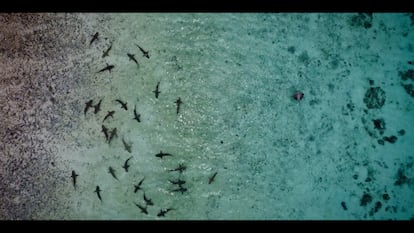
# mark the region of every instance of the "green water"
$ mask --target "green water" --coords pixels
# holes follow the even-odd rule
[[[414,80],[409,70],[413,70],[413,16],[409,14],[326,14],[154,13],[114,14],[42,14],[0,15],[3,28],[1,51],[1,75],[2,137],[0,173],[2,177],[1,219],[174,219],[280,219],[284,220],[323,219],[409,219],[414,217],[413,187],[413,98],[410,93]],[[84,114],[85,103],[91,99],[95,105],[102,99],[101,110],[94,115],[93,108]],[[117,136],[108,144],[101,126],[117,130]],[[178,179],[185,180],[186,193],[174,192],[179,187],[168,181]],[[148,214],[142,213],[135,203],[145,207],[144,194],[155,204],[147,206]],[[291,98],[295,91],[304,92],[304,98],[299,102]],[[76,190],[70,176],[73,169],[78,173]],[[157,217],[160,209],[174,208],[163,217]],[[149,51],[150,59],[143,56],[136,44]],[[154,156],[161,151],[173,154],[162,159]],[[143,177],[142,189],[134,194],[134,187]],[[181,173],[173,171],[180,163],[188,168]],[[378,86],[385,94],[366,94]],[[134,107],[141,115],[141,123],[134,120]],[[183,102],[177,115],[175,102],[179,97]],[[116,98],[127,102],[128,110],[122,109]],[[111,71],[96,73],[108,65],[115,65]],[[108,173],[108,167],[114,168],[118,181]],[[130,156],[128,173],[121,167]],[[113,109],[115,115],[103,122],[105,115]],[[139,66],[127,57],[127,53],[134,54]],[[369,109],[367,101],[372,101],[381,106]],[[93,191],[100,186],[102,202]],[[160,93],[158,99],[153,92],[158,82]],[[99,31],[99,39],[90,44],[92,36]],[[131,154],[126,150],[122,140],[131,146]],[[106,58],[101,55],[113,44]],[[209,185],[209,178],[217,172],[215,179]],[[398,137],[394,143],[389,142],[391,136]],[[378,126],[372,122],[382,119]]]

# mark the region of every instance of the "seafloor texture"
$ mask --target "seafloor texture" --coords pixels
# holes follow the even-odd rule
[[[0,14],[0,219],[7,219],[334,219],[414,219],[414,47],[414,14],[206,14],[172,13],[117,14]],[[303,91],[304,97],[300,102],[291,98],[295,91]]]

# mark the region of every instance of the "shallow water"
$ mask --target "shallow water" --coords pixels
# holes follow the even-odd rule
[[[414,218],[413,121],[414,74],[413,61],[414,17],[410,14],[327,14],[154,13],[100,14],[1,14],[0,105],[0,161],[0,219],[276,219],[289,220],[318,219],[410,219]],[[109,143],[102,131],[103,124],[110,131],[115,128],[117,133]],[[144,193],[155,204],[146,206],[148,214],[143,213],[135,204],[145,207]],[[100,110],[95,114],[93,107],[84,112],[89,99],[95,106],[101,100]],[[291,98],[295,91],[303,91],[304,97],[300,102]],[[185,180],[183,193],[171,181]],[[144,57],[137,44],[149,52],[150,58]],[[183,172],[173,171],[180,164],[187,166]],[[161,151],[172,155],[161,158],[154,156]],[[75,189],[71,175],[73,169],[77,173]],[[172,209],[163,216],[157,216],[161,209]],[[130,156],[128,173],[122,166]],[[98,72],[108,65],[114,65],[113,70]],[[135,186],[143,179],[140,191],[134,192]],[[160,94],[156,99],[154,91],[158,82]],[[182,99],[178,115],[175,100]],[[140,122],[134,120],[134,108],[140,116]],[[115,170],[116,179],[108,172],[109,166]],[[126,111],[116,99],[127,102]],[[127,53],[133,54],[138,64],[128,58]],[[114,115],[103,121],[109,111],[115,111]],[[101,201],[94,191],[100,186]],[[99,32],[98,40],[91,42],[95,32]],[[112,45],[107,57],[102,54]]]

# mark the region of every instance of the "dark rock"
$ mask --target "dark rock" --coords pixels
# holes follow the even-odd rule
[[[369,83],[370,85],[374,85],[374,80],[371,80],[370,78]]]
[[[295,47],[294,46],[290,46],[288,49],[288,52],[293,53],[291,54],[295,53]]]
[[[412,97],[414,98],[414,86],[411,84],[405,84],[407,85],[402,84],[402,85],[407,93]]]
[[[411,13],[410,18],[411,22],[411,26],[414,26],[414,13]]]
[[[352,112],[354,110],[355,106],[352,102],[350,103],[349,103],[346,105],[348,109]]]
[[[370,22],[366,22],[368,21],[364,22],[364,26],[367,30],[368,29],[372,27],[372,23]]]
[[[309,105],[312,106],[318,104],[320,104],[320,100],[316,99],[311,100],[309,101]]]
[[[377,140],[378,144],[383,145],[385,144],[384,141],[385,140],[379,139],[378,138],[378,142]]]
[[[388,141],[386,142],[392,143],[392,144],[396,142],[398,138],[395,136],[393,135],[389,137],[384,136],[386,137],[383,137],[383,140]]]
[[[379,211],[378,210],[382,207],[382,203],[379,201],[378,200],[375,204],[374,211],[375,213]]]
[[[386,98],[385,93],[386,92],[379,87],[372,87],[368,89],[363,100],[366,105],[368,109],[373,109],[375,108],[380,109],[385,103]]]
[[[381,130],[385,129],[385,123],[383,119],[374,119],[372,120],[376,129],[380,129]]]
[[[332,59],[334,60],[330,61],[330,65],[332,69],[337,69],[339,65],[339,63],[340,63],[338,59]]]
[[[397,210],[396,206],[388,206],[384,209],[387,211],[393,213],[397,213],[398,212],[398,208]]]
[[[399,169],[398,169],[396,177],[397,179],[394,184],[394,185],[399,186],[400,186],[404,184],[409,183],[409,178],[404,174],[404,170],[401,168]]]
[[[350,21],[350,25],[356,27],[363,27],[367,29],[368,29],[372,27],[372,13],[358,13],[358,15],[355,15],[351,17]]]
[[[387,200],[391,199],[390,198],[389,194],[385,193],[382,195],[383,200],[387,201]]]
[[[300,62],[306,65],[308,65],[310,62],[310,58],[307,52],[305,51],[301,53],[298,58]]]
[[[373,216],[374,214],[374,208],[371,208],[370,213],[369,211],[369,216]]]
[[[347,210],[347,207],[345,202],[343,201],[342,200],[341,205],[343,209],[343,210]]]
[[[331,83],[329,83],[328,86],[328,88],[330,92],[334,92],[335,88],[335,85]]]
[[[401,136],[405,135],[405,130],[404,129],[400,129],[402,130],[398,131],[398,134]]]
[[[410,69],[404,72],[400,71],[399,72],[399,76],[400,76],[403,81],[404,79],[404,81],[409,79],[413,81],[414,81],[414,70],[412,69]]]
[[[366,193],[364,193],[360,201],[360,206],[365,206],[370,203],[372,202],[372,196],[370,194]]]
[[[353,179],[357,180],[358,179],[358,175],[356,174],[354,174],[353,177]]]

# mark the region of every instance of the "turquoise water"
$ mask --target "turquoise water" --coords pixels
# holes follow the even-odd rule
[[[141,220],[164,219],[180,220],[195,219],[278,220],[339,219],[349,220],[372,219],[412,219],[414,215],[414,186],[413,153],[414,149],[413,98],[414,73],[413,60],[414,15],[410,14],[369,14],[219,13],[154,13],[126,14],[0,14],[1,33],[0,91],[1,121],[0,166],[1,184],[0,219],[132,219]],[[116,127],[116,135],[109,144],[102,130],[102,124],[110,131]],[[90,99],[95,106],[101,99],[100,111],[95,114],[93,106],[84,114],[86,104]],[[300,102],[291,97],[297,90],[305,94]],[[184,180],[183,193],[171,181]],[[137,44],[149,52],[149,58],[144,57]],[[173,170],[181,164],[187,168],[181,173]],[[140,122],[134,120],[134,107],[140,115]],[[173,155],[161,158],[156,156],[160,151]],[[127,110],[123,109],[117,99],[127,102]],[[72,171],[76,172],[76,189],[71,178]],[[130,157],[128,173],[122,166]],[[98,72],[109,65],[114,65],[113,70]],[[175,100],[182,99],[178,115]],[[143,197],[144,193],[154,204],[149,206]],[[160,94],[156,99],[154,92],[158,82]],[[108,172],[109,166],[115,170],[116,179]],[[158,216],[161,210],[172,209],[163,216]],[[113,117],[104,118],[109,111],[115,111]],[[132,54],[139,64],[128,58],[127,53]],[[96,31],[99,39],[90,43]],[[100,190],[101,201],[95,191],[97,185]],[[143,180],[139,191],[133,190]],[[145,214],[136,204],[147,209]],[[107,56],[102,56],[112,44]]]

